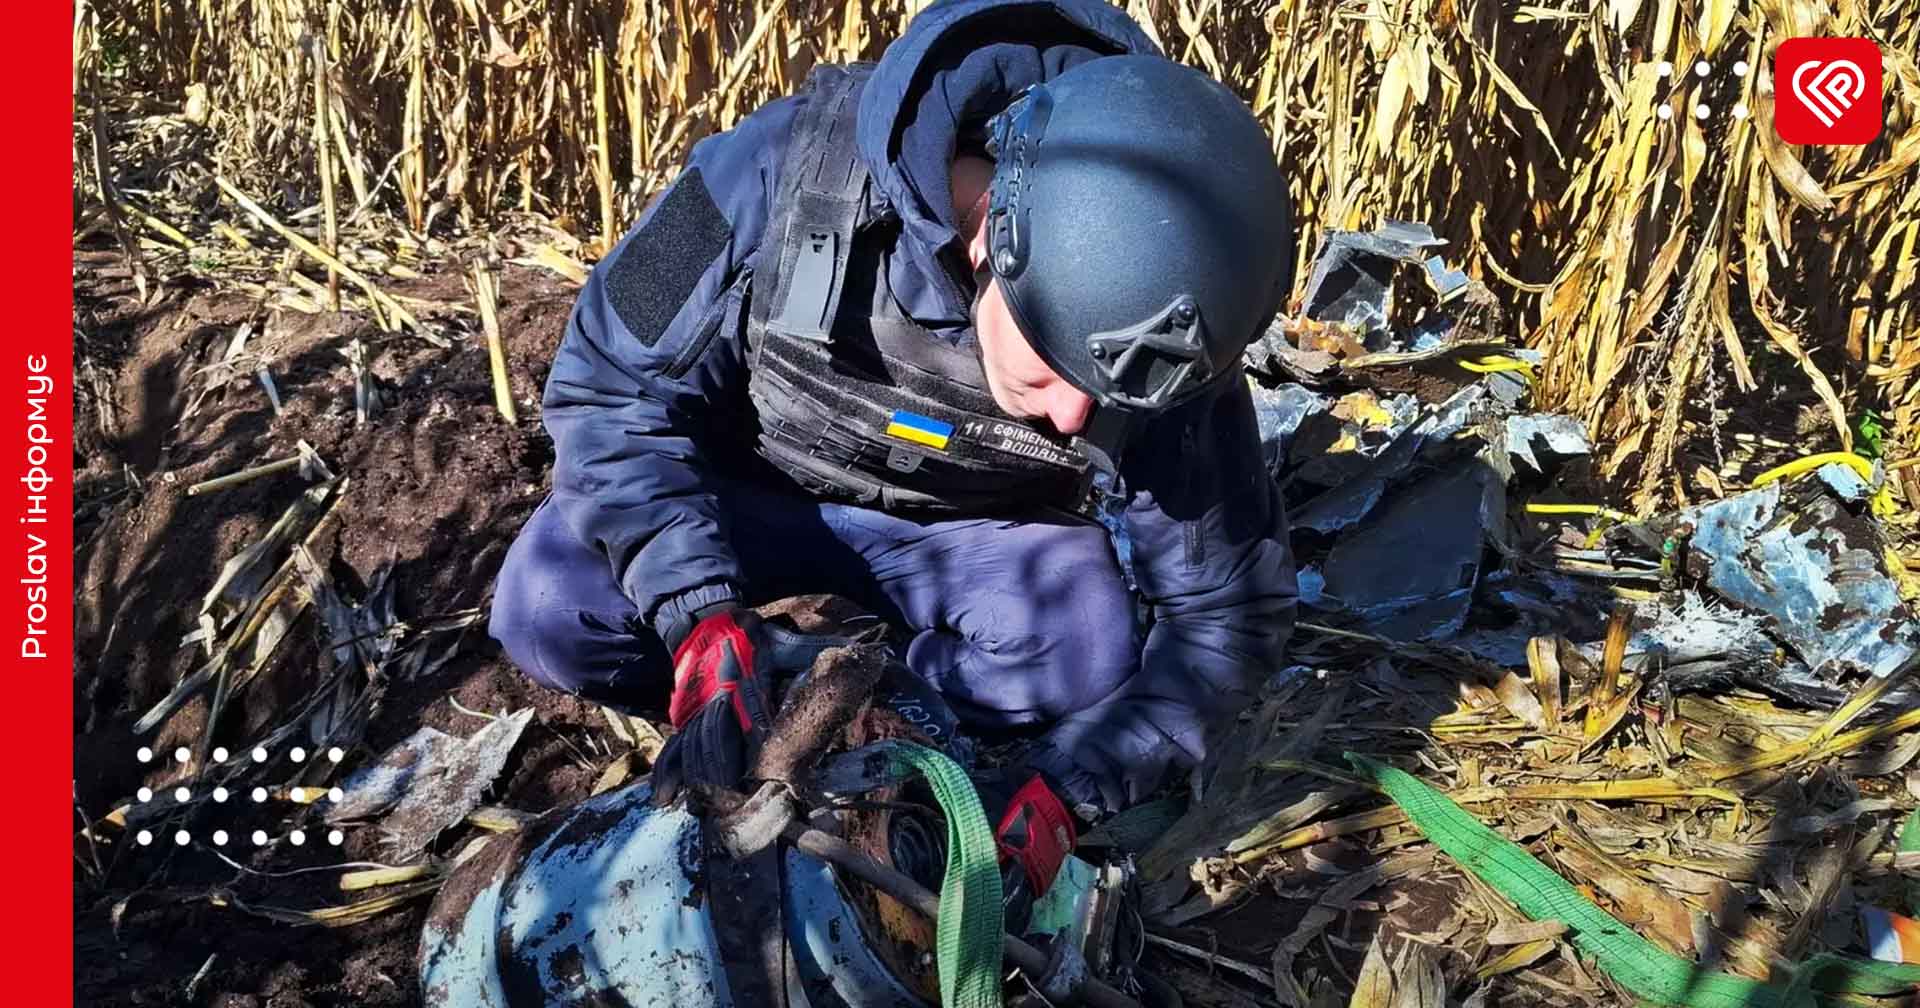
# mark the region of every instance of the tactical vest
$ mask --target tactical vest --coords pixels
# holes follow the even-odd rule
[[[1089,460],[1070,439],[1009,418],[994,402],[975,351],[940,338],[906,316],[890,292],[886,263],[900,232],[897,217],[870,212],[871,178],[854,142],[858,101],[872,64],[817,66],[808,77],[809,98],[798,117],[762,248],[754,264],[746,331],[751,397],[759,418],[758,453],[816,496],[892,511],[987,515],[1039,507],[1091,519],[1098,511]]]

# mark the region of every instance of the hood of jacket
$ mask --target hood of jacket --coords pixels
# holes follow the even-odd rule
[[[1122,53],[1160,53],[1159,47],[1123,10],[1103,0],[940,0],[915,16],[902,35],[886,48],[863,92],[858,110],[856,142],[877,189],[901,220],[901,244],[888,275],[896,299],[907,314],[934,331],[948,333],[970,326],[971,274],[957,229],[951,196],[951,162],[963,139],[978,141],[986,121],[1024,87],[1051,79],[1085,60]]]

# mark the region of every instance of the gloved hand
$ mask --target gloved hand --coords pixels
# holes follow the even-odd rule
[[[669,706],[669,719],[676,730],[661,751],[653,771],[654,799],[662,804],[672,801],[683,783],[691,781],[717,787],[737,788],[770,728],[772,717],[770,694],[773,688],[765,630],[757,612],[729,603],[702,617],[674,650],[674,687]]]
[[[1077,823],[1069,810],[1043,775],[1030,769],[1010,770],[993,780],[975,782],[994,832],[1001,867],[1007,932],[1017,935],[1024,933],[1034,903],[1047,892],[1065,861],[1077,844]]]

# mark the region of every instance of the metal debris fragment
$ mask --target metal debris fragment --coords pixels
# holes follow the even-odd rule
[[[1876,677],[1890,675],[1909,665],[1920,650],[1920,625],[1884,569],[1884,545],[1874,523],[1849,513],[1837,495],[1808,491],[1826,484],[1802,483],[1786,489],[1778,483],[1679,513],[1678,522],[1693,529],[1689,544],[1689,563],[1715,593],[1735,604],[1768,617],[1770,631],[1790,644],[1810,667],[1848,666]]]
[[[422,852],[443,830],[463,820],[481,801],[483,795],[498,777],[519,738],[534,714],[532,707],[496,718],[469,738],[451,743],[421,733],[382,762],[385,766],[405,768],[404,789],[382,823],[382,830],[399,854]],[[393,770],[355,780],[356,789],[367,788],[366,804],[374,804],[393,788]],[[363,806],[350,794],[344,806],[357,809]],[[410,767],[403,763],[411,755],[415,760]]]

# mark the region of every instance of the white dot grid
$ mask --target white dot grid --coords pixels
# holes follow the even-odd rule
[[[1662,61],[1655,65],[1658,77],[1665,79],[1672,78],[1676,71],[1675,65],[1668,61]],[[1751,66],[1744,60],[1738,60],[1730,67],[1735,78],[1744,78],[1751,70]],[[1698,60],[1693,67],[1695,75],[1701,78],[1707,78],[1713,69],[1706,60]],[[1712,116],[1712,108],[1704,103],[1695,104],[1693,114],[1697,119],[1706,120]],[[1743,120],[1751,114],[1749,108],[1742,102],[1734,105],[1730,111],[1736,120]],[[1667,104],[1662,104],[1655,109],[1656,116],[1663,121],[1671,121],[1674,115],[1672,110]]]
[[[319,788],[292,787],[290,798],[296,802],[318,801],[323,793]],[[142,746],[135,753],[140,763],[150,763],[157,755],[150,747]],[[328,845],[341,846],[345,838],[343,831],[335,828],[326,834]],[[271,757],[264,745],[252,749],[251,755],[254,763],[264,763]],[[140,846],[151,846],[155,838],[151,831],[143,829],[136,834],[135,839]],[[209,838],[214,845],[223,846],[231,839],[226,830],[215,830]],[[146,803],[154,800],[155,792],[144,785],[135,792],[139,803]],[[176,802],[185,803],[192,799],[190,787],[180,786],[173,791]],[[188,846],[192,841],[191,832],[182,829],[173,834],[177,846]],[[184,764],[191,760],[191,751],[185,746],[176,748],[173,755],[176,762]],[[330,747],[324,755],[333,763],[342,762],[346,753],[339,747]],[[324,792],[325,797],[335,802],[344,801],[344,790],[335,785]],[[255,787],[250,794],[256,803],[265,803],[270,795],[266,787]],[[211,791],[214,801],[224,803],[232,794],[226,787],[220,786]],[[214,762],[225,762],[232,754],[224,747],[216,747],[210,754]],[[287,755],[294,763],[303,762],[308,754],[302,747],[293,747]],[[270,839],[265,830],[255,830],[250,837],[256,846],[264,846]],[[304,845],[306,837],[303,830],[295,829],[288,834],[289,841],[296,846]]]
[[[215,829],[208,838],[214,846],[225,846],[231,838],[225,829]],[[144,847],[153,845],[156,838],[150,830],[142,829],[135,836],[135,843]],[[176,846],[186,847],[194,841],[189,830],[182,829],[175,832],[173,838]],[[332,829],[326,835],[327,844],[337,847],[344,844],[345,834],[341,829]],[[303,846],[307,840],[305,830],[293,829],[286,837],[293,846]],[[264,846],[272,839],[265,830],[255,830],[250,836],[255,846]]]
[[[257,763],[264,763],[271,757],[270,751],[265,746],[257,746],[251,750],[251,759]],[[209,753],[213,762],[225,762],[233,754],[224,746],[215,748]],[[289,758],[295,763],[304,762],[309,754],[304,748],[296,746],[287,751]],[[136,750],[136,759],[142,763],[151,762],[155,756],[154,750],[143,745]],[[338,763],[344,760],[346,751],[336,746],[326,750],[325,755],[330,762]],[[191,751],[186,747],[178,747],[173,755],[177,762],[186,763],[191,759]]]

